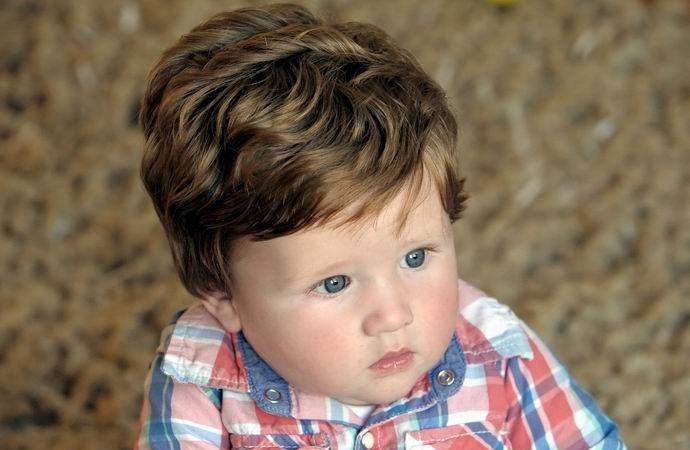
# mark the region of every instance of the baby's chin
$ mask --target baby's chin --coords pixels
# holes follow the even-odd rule
[[[414,380],[406,383],[392,383],[389,385],[380,385],[372,384],[356,393],[356,397],[348,397],[332,396],[337,400],[343,403],[356,406],[371,405],[388,405],[408,396],[417,382]]]
[[[340,398],[336,397],[336,399],[343,403],[356,406],[373,405],[387,405],[406,397],[409,392],[409,389],[401,394],[395,393],[374,393],[370,395],[364,393],[356,398]]]

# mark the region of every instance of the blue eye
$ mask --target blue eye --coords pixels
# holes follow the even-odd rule
[[[426,254],[426,249],[417,249],[410,252],[405,256],[405,262],[409,268],[417,268],[423,265],[425,260]]]
[[[323,280],[317,284],[313,289],[319,293],[327,295],[330,294],[335,294],[343,290],[349,283],[349,279],[345,276],[341,275],[337,275]],[[319,290],[323,287],[324,293]]]

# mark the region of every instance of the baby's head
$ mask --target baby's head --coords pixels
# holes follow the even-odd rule
[[[279,374],[298,389],[355,404],[384,404],[404,396],[419,378],[441,358],[453,333],[458,304],[455,253],[451,225],[461,214],[466,198],[456,168],[457,125],[441,89],[421,68],[414,58],[375,26],[358,23],[325,24],[298,5],[275,5],[221,13],[192,30],[166,51],[150,73],[140,117],[146,140],[141,174],[167,235],[177,270],[186,288],[231,332],[241,331],[258,354]]]

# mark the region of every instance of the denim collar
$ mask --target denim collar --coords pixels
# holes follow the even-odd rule
[[[279,375],[260,357],[246,339],[241,330],[237,335],[237,339],[244,363],[249,387],[249,394],[257,405],[263,410],[276,415],[285,416],[290,416],[292,409],[291,390],[289,385],[286,380]]]
[[[400,415],[422,410],[436,403],[442,402],[459,391],[465,379],[467,362],[457,336],[454,334],[442,358],[417,384],[426,383],[424,390],[412,389],[415,395],[403,398],[388,405],[382,405],[374,409],[366,424],[379,423]],[[261,409],[271,414],[302,419],[340,421],[331,417],[294,417],[293,401],[298,393],[259,356],[240,331],[237,335],[237,343],[243,359],[249,386],[249,395]],[[341,421],[350,425],[362,425],[350,422]],[[325,398],[324,401],[334,401]]]

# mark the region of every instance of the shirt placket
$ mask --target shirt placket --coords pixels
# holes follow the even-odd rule
[[[398,413],[376,420],[362,428],[355,439],[354,450],[372,450],[397,448],[402,437],[397,435],[394,422],[402,416],[408,416],[428,408],[439,402],[444,401],[459,390],[464,379],[466,363],[455,338],[445,356],[434,369],[429,372],[429,378],[430,392],[422,398],[408,401],[408,406],[397,409]],[[393,437],[396,441],[394,446],[390,441]]]

